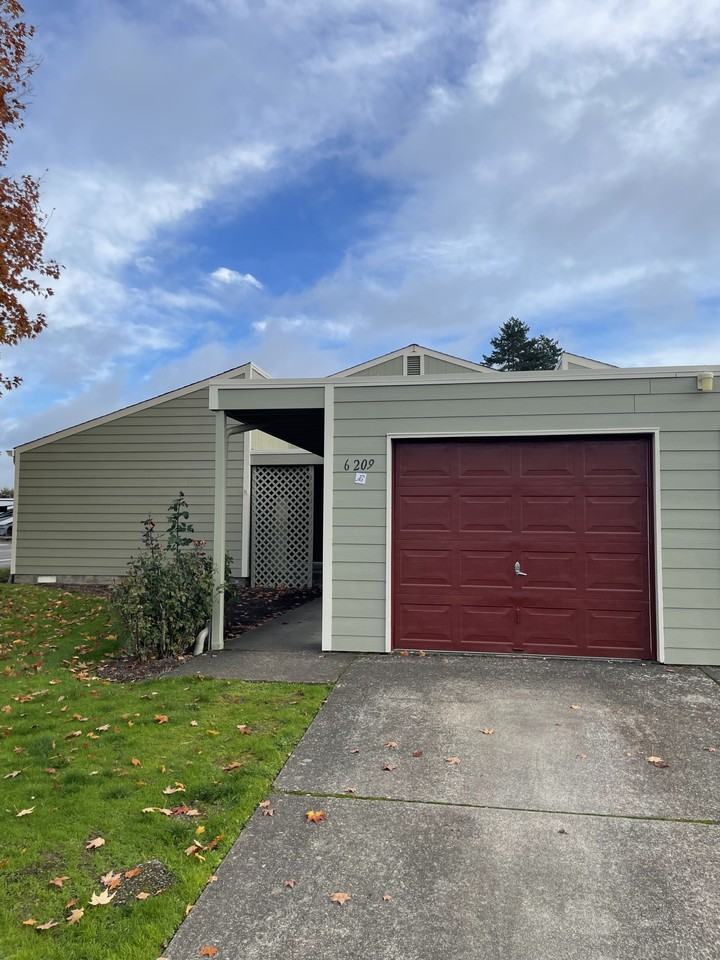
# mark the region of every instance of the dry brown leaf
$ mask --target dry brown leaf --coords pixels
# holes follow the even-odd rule
[[[412,753],[412,757],[414,758],[418,758],[423,756],[423,750],[417,750]]]
[[[162,792],[166,795],[171,795],[180,792],[185,792],[185,785],[177,781],[176,781],[174,787],[169,786],[165,788]]]
[[[326,815],[325,811],[319,810],[308,810],[305,815],[307,822],[314,823],[318,824],[326,820]]]
[[[141,873],[141,867],[136,867],[131,869],[124,872],[124,879],[131,879],[137,876]]]
[[[94,740],[100,739],[99,738],[99,736],[95,733],[91,731],[87,733],[87,738]]]
[[[138,767],[142,766],[141,761],[137,758],[132,758],[131,760],[131,764],[136,767]]]
[[[82,735],[82,730],[75,730],[77,731],[72,731],[65,735],[64,739],[69,739],[78,737]]]
[[[20,810],[16,815],[18,818],[26,816],[32,814],[36,806]]]
[[[669,764],[660,757],[656,756],[650,756],[646,758],[647,762],[654,766],[658,768],[668,768]]]
[[[74,897],[73,896],[65,905],[65,910],[75,907],[79,901],[78,902],[78,898]]]
[[[352,748],[348,751],[352,754],[356,754],[360,753],[360,749],[358,748]]]
[[[451,765],[455,765],[460,764],[461,761],[459,757],[455,756],[451,756],[446,758],[446,763],[450,764]]]
[[[292,879],[288,879],[283,881],[283,887],[285,888],[292,889],[296,886],[297,882],[296,880]]]
[[[117,891],[110,893],[106,887],[100,894],[93,893],[91,896],[90,905],[96,906],[109,904],[116,895]]]
[[[99,732],[105,732],[110,729],[110,725],[111,724],[107,723],[94,728]]]
[[[141,891],[136,894],[136,899],[142,901],[143,901],[147,899],[152,895],[150,893],[143,891]]]
[[[385,747],[391,749],[396,749],[400,746],[399,745],[398,741],[394,740],[389,740],[385,743]]]
[[[392,896],[388,894],[384,894],[382,898],[384,902],[390,902],[394,899],[393,898]]]
[[[240,761],[233,761],[222,767],[223,771],[227,772],[231,772],[235,770],[240,769],[243,765]]]
[[[581,709],[581,705],[579,704],[571,704],[569,708],[573,710],[577,710]]]
[[[69,879],[69,876],[59,876],[49,880],[49,884],[57,887],[62,888],[65,881]]]
[[[199,950],[199,957],[215,957],[218,953],[218,948],[210,945],[203,945]]]
[[[486,727],[487,728],[482,728],[480,732],[484,735],[493,735],[495,731],[494,728],[490,728]]]
[[[58,925],[58,921],[50,920],[45,923],[40,925],[36,925],[35,928],[38,931],[45,931],[50,929]]]
[[[274,810],[271,805],[271,800],[264,800],[260,802],[259,807],[263,816],[274,816]]]
[[[169,716],[162,714],[158,714],[154,716],[154,721],[159,724],[163,724],[169,722]]]
[[[111,870],[100,878],[103,885],[107,888],[112,890],[119,886],[122,879],[122,875]]]
[[[717,748],[713,746],[709,746],[704,748],[705,752],[715,753],[717,752]]]
[[[252,734],[254,732],[252,728],[245,724],[237,724],[237,729],[241,734],[248,735]]]
[[[331,894],[329,898],[332,902],[337,904],[342,905],[346,904],[352,897],[347,893],[342,891]]]
[[[77,923],[84,915],[84,909],[80,908],[78,909],[73,909],[70,914],[66,918],[66,922],[70,924]]]
[[[87,842],[85,848],[87,850],[93,850],[98,848],[104,846],[106,842],[104,838],[100,837],[96,837]]]
[[[192,910],[193,906],[192,904],[187,904],[185,910],[185,918],[189,915]]]
[[[37,920],[33,918],[29,918],[27,919],[22,921],[22,925],[33,926],[37,925]]]
[[[392,764],[388,762],[385,762],[381,768],[385,771],[393,771],[397,768],[396,765]]]

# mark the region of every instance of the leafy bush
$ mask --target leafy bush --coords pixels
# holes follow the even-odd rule
[[[193,539],[190,535],[194,532],[186,499],[181,491],[168,507],[167,515],[168,525],[164,544],[155,529],[156,523],[150,515],[143,521],[142,550],[129,561],[127,575],[112,589],[112,600],[129,633],[131,653],[143,659],[175,656],[187,650],[211,616],[214,592],[213,581],[213,562],[205,551],[205,541]],[[226,560],[226,576],[230,575]]]

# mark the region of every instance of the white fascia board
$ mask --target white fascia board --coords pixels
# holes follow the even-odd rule
[[[19,445],[13,449],[19,452],[28,451],[55,441],[83,432],[87,430],[178,398],[189,394],[210,385],[214,381],[214,377],[210,377],[156,396],[147,400],[130,405],[81,423]],[[222,373],[221,376],[236,375],[245,370],[250,370],[252,364],[247,363]]]

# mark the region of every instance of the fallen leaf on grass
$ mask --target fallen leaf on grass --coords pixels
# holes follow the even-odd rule
[[[193,908],[193,904],[187,904],[185,908],[185,918],[189,915]]]
[[[78,737],[82,735],[82,730],[75,730],[77,731],[72,731],[65,735],[64,739],[69,739]]]
[[[669,767],[669,764],[663,760],[663,758],[655,756],[646,757],[647,762],[654,766],[658,768],[665,768]]]
[[[112,890],[119,886],[122,879],[122,875],[111,870],[100,878],[103,885],[108,889]]]
[[[84,909],[81,908],[72,910],[70,914],[66,918],[66,922],[70,924],[77,923],[84,915]]]
[[[252,728],[245,724],[238,724],[237,729],[240,733],[246,735],[250,735],[254,732]]]
[[[198,725],[198,721],[196,720],[191,720],[190,722],[190,726],[195,727],[199,726]]]
[[[141,761],[137,758],[132,758],[131,760],[131,764],[136,767],[138,767],[142,766]]]
[[[69,879],[69,876],[59,876],[49,880],[49,884],[57,887],[62,888],[65,881]]]
[[[22,921],[22,925],[33,926],[37,925],[37,920],[33,918],[29,918],[27,919]]]
[[[169,716],[162,714],[158,714],[154,716],[154,721],[159,724],[163,724],[169,722]]]
[[[14,779],[19,776],[22,772],[21,770],[16,770],[14,771],[7,773],[9,774],[4,775],[3,779]]]
[[[198,841],[193,841],[193,843],[188,847],[184,851],[187,856],[198,856],[199,859],[203,859],[199,855],[201,850],[205,849],[203,845]]]
[[[495,731],[494,728],[482,728],[480,732],[484,735],[493,735]]]
[[[139,900],[143,901],[149,898],[151,895],[150,893],[143,891],[142,891],[137,894],[136,895],[136,899]]]
[[[87,850],[93,850],[98,848],[104,846],[106,842],[104,838],[100,837],[96,837],[87,842],[85,848]]]
[[[65,904],[65,910],[75,907],[79,901],[78,902],[78,898],[74,897]]]
[[[185,785],[181,783],[176,781],[174,787],[169,786],[162,790],[163,794],[167,795],[171,795],[180,792],[185,792]]]
[[[329,898],[331,902],[343,905],[348,902],[351,898],[351,896],[345,892],[337,892],[332,894],[331,894]]]
[[[16,814],[17,818],[22,817],[29,815],[34,811],[35,807],[33,806],[34,807],[30,808],[23,809]]]
[[[171,816],[172,812],[169,808],[147,807],[142,809],[142,813],[160,813],[166,816]]]
[[[455,765],[460,764],[461,761],[459,757],[456,756],[446,757],[446,763],[447,763],[451,765]]]
[[[244,764],[238,761],[237,761],[233,761],[222,767],[223,771],[227,772],[231,772],[235,770],[240,769]]]
[[[96,906],[109,904],[116,895],[117,891],[110,893],[106,887],[100,894],[93,893],[91,896],[90,905]]]
[[[199,957],[215,957],[218,953],[218,948],[209,945],[205,945],[200,948],[199,953]]]
[[[108,723],[95,727],[96,731],[101,732],[105,732],[110,729],[110,724]]]
[[[38,931],[45,931],[50,929],[58,925],[58,921],[50,920],[45,923],[34,927]]]
[[[325,811],[319,810],[308,810],[305,815],[307,822],[314,823],[318,824],[326,820],[326,815]]]

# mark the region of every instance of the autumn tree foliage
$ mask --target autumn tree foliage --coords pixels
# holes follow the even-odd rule
[[[36,313],[30,307],[32,299],[51,297],[52,289],[45,284],[47,280],[59,279],[60,267],[54,260],[44,260],[43,251],[46,235],[46,220],[40,208],[39,180],[30,175],[10,176],[6,174],[0,177],[0,345],[16,345],[22,340],[35,338],[46,327],[46,316],[41,312]],[[34,64],[28,57],[28,44],[34,35],[34,28],[23,21],[24,9],[19,0],[0,0],[0,172],[6,172],[13,132],[23,127],[23,117]],[[0,392],[18,386],[21,378],[0,372]]]

